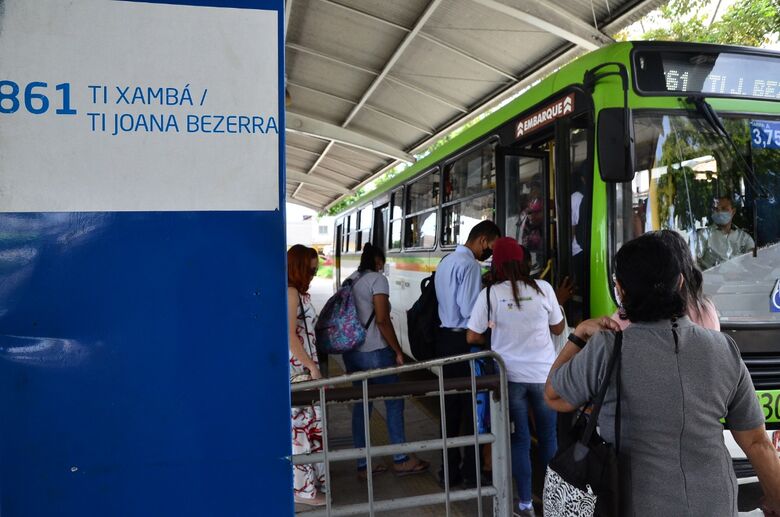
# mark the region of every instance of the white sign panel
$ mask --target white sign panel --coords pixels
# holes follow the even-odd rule
[[[279,209],[279,92],[277,14],[273,11],[165,5],[103,0],[0,0],[0,212],[115,211],[272,210]]]

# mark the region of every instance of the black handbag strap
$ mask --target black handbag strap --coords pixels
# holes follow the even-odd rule
[[[616,365],[619,361],[621,353],[623,335],[620,331],[615,334],[615,341],[613,351],[608,364],[605,377],[595,397],[592,402],[592,411],[586,428],[580,440],[581,443],[585,445],[589,444],[595,430],[600,412],[610,383],[611,377]],[[616,414],[616,446],[619,439],[619,434],[620,430],[619,426],[620,404],[618,399]],[[619,390],[619,381],[617,385]]]

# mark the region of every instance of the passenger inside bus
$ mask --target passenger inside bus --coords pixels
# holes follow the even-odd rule
[[[519,205],[523,207],[522,211],[514,220],[514,228],[508,228],[508,232],[512,232],[517,241],[527,248],[530,254],[532,274],[538,274],[542,269],[544,265],[545,246],[543,234],[544,217],[542,192],[540,180],[536,177],[528,182],[522,190],[528,189],[528,193],[520,195],[521,199]]]
[[[730,196],[722,196],[717,199],[711,216],[713,224],[698,230],[696,234],[697,241],[696,246],[698,262],[703,269],[708,269],[739,255],[749,252],[755,246],[755,242],[748,232],[736,226],[732,221],[736,212]]]

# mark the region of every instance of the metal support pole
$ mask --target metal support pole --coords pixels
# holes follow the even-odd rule
[[[502,375],[500,393],[491,393],[490,401],[491,431],[495,438],[492,448],[492,471],[493,485],[497,491],[497,495],[494,500],[494,515],[504,517],[511,517],[513,513],[513,498],[511,464],[510,431],[510,426],[508,410],[508,391],[505,378],[503,364],[499,370]]]
[[[364,429],[366,448],[366,470],[368,487],[369,517],[374,517],[373,478],[372,460],[370,452],[371,445],[370,440],[370,420],[368,396],[368,379],[363,379],[362,383],[363,395],[362,401],[364,421]]]
[[[331,514],[332,504],[332,493],[330,475],[330,460],[328,454],[329,452],[328,437],[327,405],[325,399],[325,386],[319,388],[321,418],[322,430],[322,439],[324,459],[325,479],[326,511],[328,516]]]
[[[439,385],[439,396],[441,419],[442,443],[443,463],[443,467],[445,498],[445,505],[446,517],[450,517],[450,494],[449,471],[448,452],[446,440],[447,436],[446,413],[444,393],[443,366],[439,366],[434,369],[438,377]]]
[[[479,435],[477,409],[477,395],[475,369],[475,360],[471,359],[469,362],[470,369],[471,387],[472,418],[473,422],[474,442],[475,466],[475,470],[477,489],[477,499],[478,517],[483,517],[482,502],[481,469],[479,450],[480,452]]]

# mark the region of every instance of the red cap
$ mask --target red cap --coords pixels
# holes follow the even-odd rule
[[[522,262],[524,259],[524,253],[523,249],[514,238],[507,237],[497,238],[493,245],[492,263],[497,271],[501,271],[503,264],[509,261],[514,260]]]

